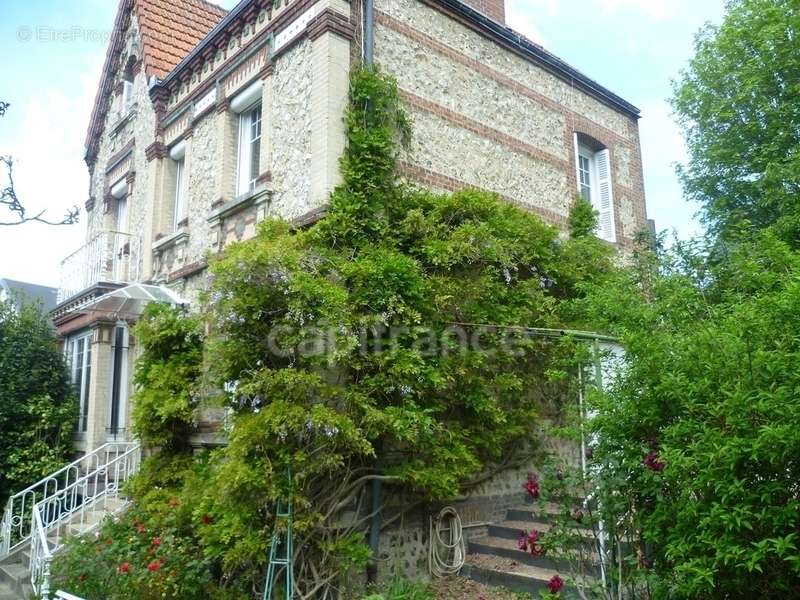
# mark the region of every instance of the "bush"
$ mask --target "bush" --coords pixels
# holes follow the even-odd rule
[[[71,451],[72,433],[77,419],[77,397],[70,383],[63,353],[59,351],[55,332],[50,322],[37,305],[25,304],[18,311],[11,303],[0,301],[0,430],[3,442],[0,446],[0,507],[5,505],[8,496],[28,486],[64,464]]]

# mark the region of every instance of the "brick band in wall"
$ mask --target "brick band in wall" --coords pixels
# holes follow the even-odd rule
[[[406,90],[401,90],[401,98],[412,107],[417,108],[449,121],[456,126],[466,129],[485,138],[490,139],[515,151],[526,155],[536,160],[547,163],[560,170],[568,170],[570,165],[569,161],[544,151],[519,139],[487,126],[449,109]]]
[[[515,92],[537,102],[543,106],[561,114],[572,122],[583,124],[590,124],[594,127],[602,129],[604,133],[604,138],[611,140],[615,143],[634,148],[632,142],[616,132],[589,121],[579,114],[560,103],[522,84],[424,33],[417,30],[381,11],[376,11],[376,19],[377,23],[413,40],[431,50],[449,59],[459,63],[506,87]]]
[[[568,218],[553,211],[540,207],[529,205],[521,202],[516,199],[500,193],[475,186],[460,180],[402,160],[398,164],[398,170],[401,175],[423,186],[429,186],[451,192],[455,192],[466,189],[473,189],[488,193],[495,194],[505,201],[526,211],[535,213],[549,224],[564,229],[568,223]],[[618,235],[618,245],[624,247],[633,247],[636,243],[630,238]]]

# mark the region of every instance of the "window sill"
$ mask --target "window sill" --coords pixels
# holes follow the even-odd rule
[[[162,238],[153,243],[152,248],[153,252],[160,252],[170,247],[176,246],[187,243],[189,239],[189,234],[185,227],[170,235]]]
[[[220,205],[214,210],[213,210],[208,218],[208,222],[213,223],[229,217],[254,204],[259,204],[268,201],[271,195],[271,191],[265,186],[261,186],[252,191],[246,193]]]

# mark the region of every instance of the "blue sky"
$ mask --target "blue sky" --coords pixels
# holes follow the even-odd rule
[[[71,205],[82,207],[88,195],[88,173],[82,158],[85,133],[116,9],[115,0],[28,0],[4,3],[0,25],[0,54],[4,59],[0,77],[0,98],[12,104],[8,113],[0,121],[0,154],[11,154],[18,162],[15,174],[18,192],[31,210],[47,208],[55,218]],[[707,21],[720,22],[724,0],[507,0],[508,23],[642,109],[641,127],[648,212],[660,229],[675,229],[683,238],[700,231],[692,217],[697,209],[684,201],[672,166],[686,157],[679,130],[672,122],[666,100],[671,94],[670,81],[691,57],[694,33]],[[0,276],[57,286],[60,260],[82,245],[85,233],[84,223],[64,229],[33,224],[0,229]],[[231,8],[235,0],[228,0],[222,4]]]

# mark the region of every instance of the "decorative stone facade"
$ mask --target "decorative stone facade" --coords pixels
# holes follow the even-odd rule
[[[537,212],[551,223],[563,226],[577,191],[574,133],[589,135],[611,151],[617,241],[629,247],[637,233],[647,227],[637,117],[603,103],[573,81],[565,81],[507,44],[497,42],[490,33],[443,10],[433,0],[377,0],[376,60],[396,78],[415,122],[415,140],[405,160],[404,173],[412,180],[448,191],[468,186],[488,190]]]
[[[255,0],[240,3],[209,35],[162,79],[148,78],[147,51],[136,17],[136,5],[150,0],[124,0],[118,22],[126,26],[115,32],[103,85],[113,92],[96,107],[90,131],[88,225],[87,238],[118,228],[116,207],[121,193],[126,197],[128,245],[114,248],[132,257],[126,281],[167,285],[197,308],[207,284],[207,262],[230,243],[253,237],[262,219],[276,215],[304,226],[323,214],[330,192],[340,180],[338,162],[345,145],[343,114],[347,103],[349,72],[362,56],[361,8],[359,0]],[[585,134],[610,151],[617,240],[624,250],[646,223],[637,110],[539,48],[521,47],[499,23],[504,20],[504,0],[464,0],[481,15],[453,0],[376,0],[375,60],[396,78],[414,127],[413,141],[398,166],[407,179],[441,192],[470,187],[489,190],[563,228],[577,192],[575,134]],[[81,306],[73,300],[56,311],[62,334],[93,330],[90,435],[81,443],[86,450],[103,443],[111,376],[110,331],[117,321],[78,314]],[[428,518],[439,508],[425,505],[386,532],[381,542],[388,567],[380,576],[424,574],[427,562]],[[482,523],[496,519],[523,497],[521,489],[528,467],[505,472],[473,490],[469,497],[457,503],[471,536],[481,534]],[[240,117],[236,102],[244,96],[251,102],[261,101],[262,111],[259,170],[252,189],[236,196]],[[186,217],[175,223],[177,164],[171,156],[184,157]],[[122,108],[122,96],[132,99]]]

